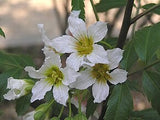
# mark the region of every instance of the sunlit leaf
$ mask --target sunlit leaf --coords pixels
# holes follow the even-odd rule
[[[1,28],[0,29],[0,35],[4,37],[5,39],[5,34]]]
[[[96,5],[97,12],[104,12],[109,10],[110,9],[114,8],[118,8],[126,5],[127,1],[125,0],[102,0],[97,4]]]
[[[142,8],[147,9],[148,9],[156,5],[155,3],[150,3],[148,4],[147,4],[143,6],[142,7]],[[155,13],[160,15],[160,7],[158,7],[152,11],[150,12]]]
[[[85,20],[85,10],[84,9],[85,5],[84,4],[84,0],[72,0],[72,10],[80,10],[80,14],[79,17],[84,20]]]

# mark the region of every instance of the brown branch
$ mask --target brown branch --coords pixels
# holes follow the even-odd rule
[[[128,0],[126,7],[124,16],[122,25],[118,40],[117,47],[122,48],[123,48],[127,35],[130,25],[131,17],[132,10],[133,6],[134,0]]]

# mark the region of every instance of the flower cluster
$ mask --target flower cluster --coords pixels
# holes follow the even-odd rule
[[[87,28],[85,22],[79,18],[80,11],[72,11],[68,19],[68,27],[66,31],[67,35],[64,35],[51,40],[45,35],[45,31],[42,24],[38,25],[40,31],[45,45],[43,51],[45,55],[45,59],[43,65],[37,70],[31,66],[24,67],[26,71],[30,77],[39,80],[35,84],[31,82],[27,82],[27,80],[19,80],[12,78],[8,78],[8,87],[6,88],[12,89],[8,93],[4,95],[4,99],[12,100],[20,97],[27,94],[26,88],[30,88],[27,90],[32,92],[31,102],[43,99],[47,92],[52,90],[54,100],[61,104],[65,106],[67,101],[69,97],[68,93],[70,89],[77,89],[81,90],[86,89],[92,85],[92,94],[94,98],[94,103],[99,103],[105,100],[109,93],[109,87],[107,83],[109,82],[115,85],[119,83],[125,82],[127,78],[127,72],[124,70],[118,68],[120,62],[122,58],[123,50],[117,48],[109,50],[105,50],[102,46],[96,43],[100,41],[106,36],[107,32],[107,23],[99,21]],[[69,56],[66,60],[66,64],[65,67],[62,67],[62,63],[61,61],[60,54],[64,54],[69,52]]]

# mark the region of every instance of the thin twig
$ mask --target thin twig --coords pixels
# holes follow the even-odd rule
[[[139,13],[139,11],[141,6],[141,2],[142,1],[138,0],[138,4],[136,12],[136,16],[135,14],[136,17]],[[135,31],[136,25],[136,21],[133,25],[132,30],[132,38],[133,36]]]
[[[124,16],[122,25],[121,30],[119,35],[118,44],[117,42],[117,47],[122,48],[123,48],[127,35],[130,25],[131,17],[132,10],[133,6],[134,0],[128,0],[126,7]]]
[[[97,21],[99,21],[99,18],[94,4],[93,0],[90,0],[94,13]]]
[[[139,14],[133,18],[132,19],[130,23],[131,24],[132,24],[145,15],[149,13],[155,9],[159,7],[160,7],[160,4],[158,4],[145,11]]]
[[[160,63],[160,60],[156,60],[156,61],[152,63],[149,65],[145,66],[145,67],[138,70],[134,72],[128,74],[128,76],[130,76],[142,71],[143,71],[159,63]]]

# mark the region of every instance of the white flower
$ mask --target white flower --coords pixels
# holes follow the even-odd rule
[[[32,93],[31,102],[34,102],[35,100],[39,100],[43,99],[46,92],[51,90],[53,86],[53,95],[55,100],[59,103],[65,105],[68,98],[68,93],[69,89],[68,85],[76,80],[76,78],[80,75],[77,72],[67,66],[68,67],[62,68],[61,69],[61,65],[60,56],[52,51],[45,51],[46,57],[44,64],[43,64],[39,70],[35,70],[35,68],[29,66],[25,67],[25,71],[27,71],[28,72],[30,77],[37,79],[40,79],[40,81],[36,82],[35,86],[32,89]]]
[[[70,35],[64,35],[61,37],[56,38],[50,41],[49,45],[56,49],[57,52],[64,53],[71,53],[71,55],[67,58],[66,63],[71,67],[78,71],[80,66],[83,65],[86,60],[92,63],[108,63],[107,56],[106,58],[106,53],[103,47],[97,44],[94,44],[102,40],[105,36],[107,32],[107,25],[105,22],[101,22],[99,21],[94,24],[87,29],[86,26],[85,22],[82,19],[78,18],[80,11],[72,11],[72,12],[68,19],[69,26],[67,31],[70,31]]]
[[[46,51],[54,51],[56,53],[58,52],[52,47],[51,46],[51,40],[47,37],[45,33],[44,26],[43,24],[38,24],[37,27],[38,25],[39,33],[40,31],[42,38],[43,43],[44,41],[44,48],[42,49],[45,55],[48,54]]]
[[[35,111],[31,111],[33,112],[30,112],[26,114],[23,116],[23,120],[34,120],[34,117]]]
[[[3,95],[4,99],[10,100],[14,100],[21,97],[21,96],[25,96],[24,95],[28,94],[29,90],[31,90],[32,87],[34,83],[32,80],[22,79],[14,79],[13,77],[9,77],[11,78],[8,78],[8,81],[7,88],[10,89],[7,93],[8,94]]]
[[[87,66],[89,67],[85,70],[81,72],[81,76],[78,77],[76,82],[72,83],[70,86],[73,88],[81,89],[85,89],[92,85],[92,93],[94,98],[94,102],[99,103],[106,99],[109,93],[109,87],[107,83],[107,81],[108,81],[113,84],[116,85],[116,84],[125,82],[127,78],[127,72],[124,70],[117,68],[122,57],[123,50],[122,50],[118,48],[114,48],[116,49],[108,50],[107,51],[107,55],[109,60],[109,64],[106,64],[98,63],[91,67]],[[111,71],[112,70],[114,71]]]

